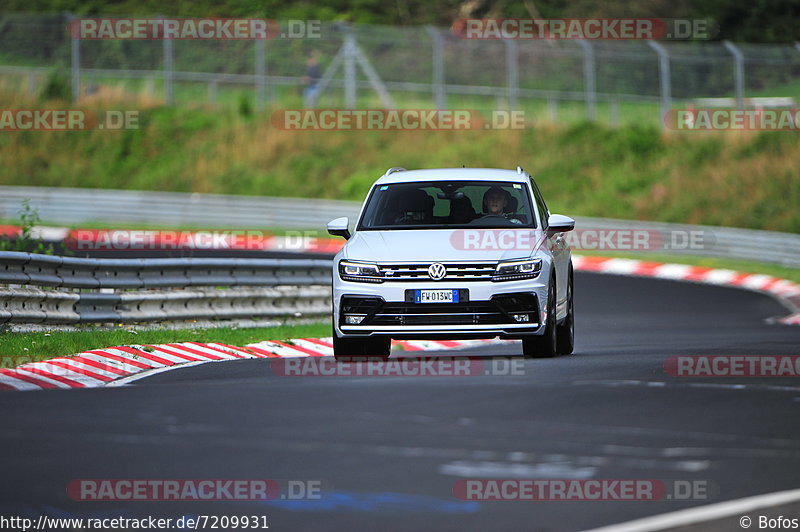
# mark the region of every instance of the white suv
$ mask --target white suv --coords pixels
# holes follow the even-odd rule
[[[452,339],[497,337],[521,339],[525,357],[548,357],[572,352],[574,339],[572,255],[562,233],[574,229],[574,219],[551,213],[532,177],[518,166],[517,171],[478,168],[407,170],[393,167],[374,183],[363,206],[353,234],[349,230],[349,218],[339,218],[328,223],[328,233],[346,238],[347,242],[334,259],[333,271],[333,333],[335,357],[389,357],[391,339]]]

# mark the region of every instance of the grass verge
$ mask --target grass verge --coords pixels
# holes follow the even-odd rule
[[[124,345],[160,344],[192,341],[197,342],[217,342],[237,346],[268,340],[284,340],[294,338],[331,336],[331,327],[328,323],[252,328],[223,328],[168,330],[138,330],[133,326],[120,327],[118,330],[29,332],[0,332],[0,368],[12,368],[28,362],[73,354],[89,350]]]

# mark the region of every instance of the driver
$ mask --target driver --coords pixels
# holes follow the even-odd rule
[[[508,204],[508,200],[505,192],[499,186],[493,186],[485,192],[483,202],[484,210],[487,215],[497,215],[502,216]]]
[[[515,217],[511,217],[505,212],[509,205],[509,194],[498,186],[493,186],[484,193],[483,204],[484,216],[500,216],[506,219],[513,224],[521,224],[522,222]]]

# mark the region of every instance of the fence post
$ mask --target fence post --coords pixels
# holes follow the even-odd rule
[[[431,37],[432,41],[432,78],[434,102],[437,109],[446,109],[446,97],[444,81],[444,66],[443,43],[442,37],[437,29],[431,26],[424,27]]]
[[[744,80],[744,57],[740,50],[731,42],[726,40],[723,43],[726,49],[731,52],[734,58],[735,66],[734,74],[735,78],[735,88],[737,107],[742,108],[744,107],[744,95],[745,91]]]
[[[163,63],[164,83],[166,104],[171,106],[174,102],[174,93],[173,82],[174,76],[173,67],[173,41],[165,35],[163,38]]]
[[[596,77],[594,53],[592,46],[587,40],[576,40],[584,52],[584,89],[587,111],[587,118],[590,122],[595,120],[596,94]]]
[[[610,123],[612,127],[618,127],[619,123],[619,103],[618,99],[614,98],[614,99],[610,101]]]
[[[217,81],[215,80],[208,83],[208,100],[210,105],[215,106],[217,101]]]
[[[659,72],[661,100],[661,110],[662,126],[666,127],[665,117],[671,108],[671,79],[670,60],[668,52],[664,46],[657,42],[653,41],[648,41],[648,45],[659,55]]]
[[[508,104],[510,109],[517,109],[517,103],[519,78],[518,59],[518,43],[514,40],[504,40],[505,48],[507,83]]]
[[[552,96],[548,98],[548,106],[550,118],[551,122],[556,123],[558,122],[558,103],[556,99]]]
[[[80,75],[80,40],[75,33],[74,26],[70,24],[71,32],[71,94],[73,102],[77,102],[80,97],[81,88]],[[71,21],[75,18],[73,14],[67,17]]]
[[[345,38],[344,53],[345,94],[345,105],[347,109],[354,109],[356,105],[356,60],[355,39],[352,33],[352,29],[348,28]]]
[[[265,39],[256,38],[254,43],[255,47],[255,63],[254,67],[255,75],[255,90],[256,110],[260,111],[264,108],[266,87],[268,81],[266,77],[266,50],[265,52],[266,43]]]

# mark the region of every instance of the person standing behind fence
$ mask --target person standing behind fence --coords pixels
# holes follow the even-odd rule
[[[319,83],[321,76],[321,68],[318,61],[318,54],[316,50],[308,50],[306,54],[306,73],[302,80],[305,86],[304,93],[304,104],[306,108],[313,107],[317,98],[319,87]]]

